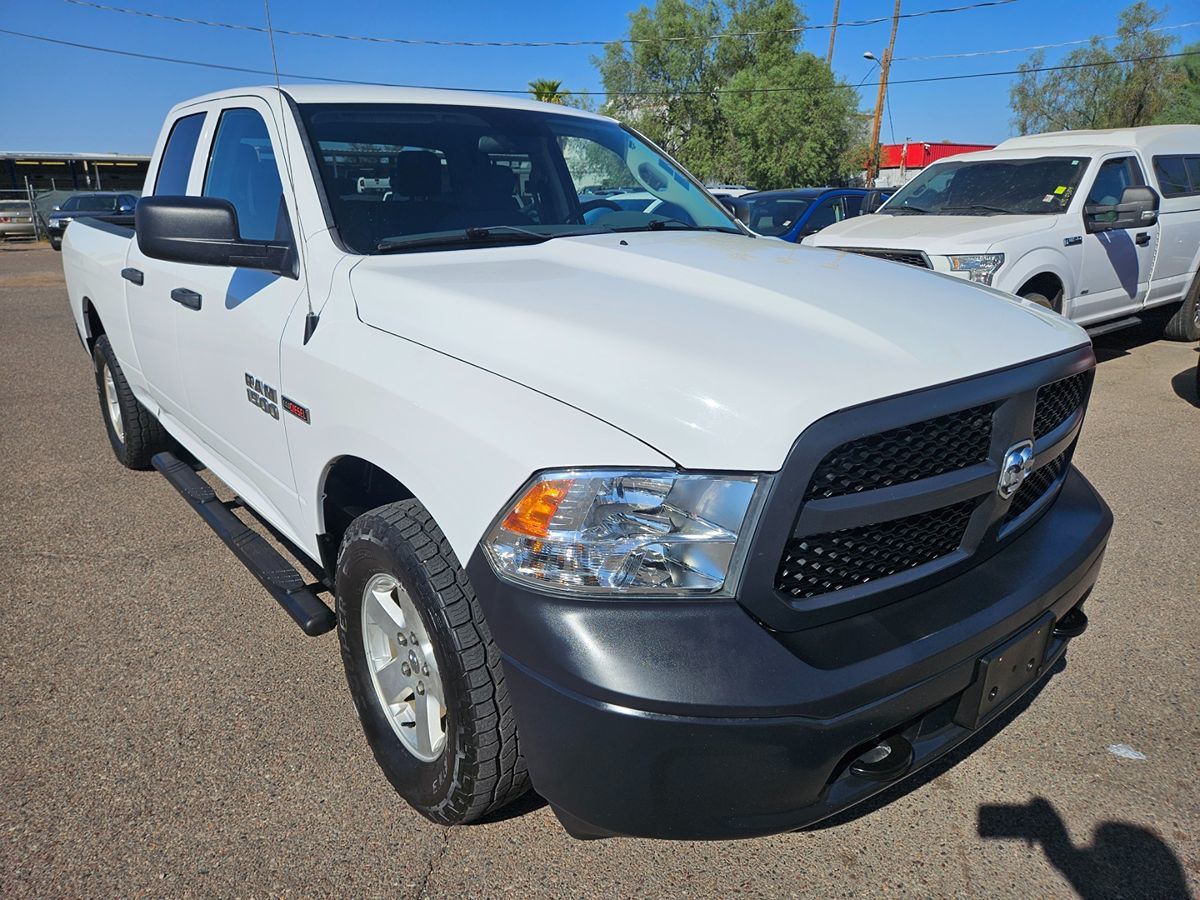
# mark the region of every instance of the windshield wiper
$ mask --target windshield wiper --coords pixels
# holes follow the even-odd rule
[[[612,232],[633,232],[649,230],[654,231],[672,229],[738,234],[742,233],[735,228],[726,226],[701,226],[671,217],[653,218],[643,225],[620,227],[609,227]]]
[[[511,225],[499,225],[486,227],[470,227],[457,231],[425,236],[388,238],[376,244],[376,253],[397,253],[439,247],[485,244],[499,242],[540,243],[555,237],[571,236],[567,234],[546,234]]]
[[[929,214],[933,211],[925,208],[913,205],[902,205],[895,207],[886,207],[881,211],[885,213],[899,214],[903,213],[922,214]]]
[[[1015,214],[1010,209],[983,204],[970,204],[972,205],[954,206],[944,206],[940,208],[942,212],[953,210],[977,210],[989,212],[996,214]]]

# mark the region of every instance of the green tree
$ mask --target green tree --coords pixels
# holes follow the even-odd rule
[[[564,105],[571,93],[563,89],[561,80],[543,79],[536,79],[528,83],[530,93],[536,101]]]
[[[723,181],[749,181],[762,188],[833,180],[843,173],[856,94],[837,82],[818,58],[799,50],[805,19],[794,0],[657,0],[653,7],[643,6],[629,14],[629,43],[610,43],[594,61],[611,99],[604,110],[637,128],[704,179]],[[744,35],[713,40],[710,36],[719,33]]]
[[[1045,65],[1044,52],[1035,52],[1021,67],[1022,74],[1009,91],[1013,125],[1019,133],[1094,128],[1131,127],[1150,124],[1163,114],[1171,97],[1183,77],[1171,60],[1150,58],[1169,54],[1176,38],[1154,30],[1164,18],[1165,11],[1151,8],[1145,0],[1138,0],[1121,12],[1117,43],[1109,50],[1097,36],[1087,45],[1068,54],[1061,65],[1077,67],[1048,72],[1032,71]]]
[[[1183,48],[1184,52],[1194,54],[1177,59],[1174,63],[1173,86],[1169,92],[1164,108],[1155,119],[1155,124],[1200,124],[1200,41]]]

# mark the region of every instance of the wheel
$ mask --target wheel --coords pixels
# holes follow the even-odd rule
[[[382,506],[355,519],[348,528],[339,551],[336,575],[338,633],[347,680],[364,732],[379,765],[397,792],[424,816],[443,825],[472,822],[518,798],[529,786],[498,653],[467,577],[432,517],[416,499]]]
[[[1200,310],[1197,305],[1200,300],[1200,274],[1198,274],[1193,283],[1184,301],[1175,313],[1167,323],[1164,329],[1164,336],[1167,340],[1190,342],[1200,340]]]
[[[48,239],[53,250],[57,251],[61,251],[61,245],[62,243],[60,238],[52,237]]]
[[[96,339],[93,354],[98,396],[109,439],[115,456],[126,467],[137,470],[150,469],[152,455],[170,447],[169,437],[157,420],[135,398],[117,360],[106,335],[102,334]]]
[[[1038,305],[1055,312],[1061,314],[1061,294],[1057,297],[1052,299],[1041,293],[1036,291],[1027,291],[1019,295],[1024,299],[1028,300]]]

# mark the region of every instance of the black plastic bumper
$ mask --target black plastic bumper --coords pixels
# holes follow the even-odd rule
[[[852,775],[849,763],[883,737],[900,736],[913,747],[912,773],[968,738],[974,731],[955,722],[956,712],[977,676],[979,658],[1042,619],[1059,622],[1082,603],[1096,580],[1113,518],[1106,505],[1081,475],[1072,469],[1052,507],[1027,531],[981,565],[919,594],[856,616],[797,632],[774,632],[764,627],[734,601],[613,602],[564,600],[500,582],[478,551],[468,568],[500,650],[533,783],[576,837],[621,835],[689,839],[745,837],[798,829],[865,799],[891,783]],[[1039,672],[1049,672],[1077,628],[1061,628],[1047,643]],[[988,713],[988,722],[1038,682],[1037,678]]]

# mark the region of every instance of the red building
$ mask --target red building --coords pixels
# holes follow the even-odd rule
[[[914,142],[909,142],[902,144],[885,144],[881,146],[880,159],[880,170],[876,185],[896,187],[904,184],[930,163],[955,155],[992,149],[995,145],[976,144]]]

